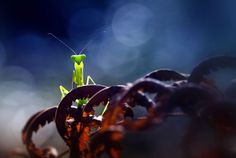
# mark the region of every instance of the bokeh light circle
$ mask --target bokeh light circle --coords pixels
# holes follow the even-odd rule
[[[112,23],[112,29],[116,39],[122,43],[128,46],[138,46],[145,43],[146,42],[152,37],[154,30],[153,19],[153,15],[151,11],[145,6],[140,4],[132,3],[130,3],[118,9],[113,18]]]

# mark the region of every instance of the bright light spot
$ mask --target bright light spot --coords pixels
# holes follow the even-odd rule
[[[153,16],[149,9],[146,7],[140,4],[131,3],[120,8],[115,14],[113,18],[112,26],[113,32],[117,40],[124,44],[128,46],[137,46],[143,44],[149,40],[152,36],[154,31],[153,22]]]
[[[100,59],[98,60],[93,60],[98,62],[97,63],[98,67],[102,69],[102,71],[106,73],[107,74],[112,74],[113,77],[121,77],[130,73],[136,69],[134,62],[137,61],[138,56],[139,58],[140,51],[137,49],[130,47],[128,47],[120,43],[113,38],[111,31],[106,34],[106,36],[100,41],[101,42],[94,45],[93,46],[93,50],[90,51],[95,52],[97,52],[93,54],[93,59]]]

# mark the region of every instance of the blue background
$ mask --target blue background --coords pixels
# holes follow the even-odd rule
[[[236,47],[236,1],[232,0],[139,0],[93,0],[72,0],[68,1],[64,0],[10,0],[0,0],[0,103],[1,107],[0,116],[0,124],[5,126],[0,131],[0,135],[3,139],[1,145],[1,150],[5,152],[15,147],[21,147],[20,132],[26,120],[34,113],[40,109],[58,104],[60,100],[59,85],[63,85],[69,89],[70,87],[73,64],[70,58],[71,52],[48,34],[50,31],[78,52],[85,47],[87,49],[85,63],[85,74],[92,76],[96,83],[109,85],[114,84],[123,84],[133,81],[154,69],[167,68],[174,69],[188,74],[196,64],[208,57],[216,55],[234,55]],[[45,143],[47,136],[38,136],[39,144]],[[180,127],[174,126],[177,134],[176,139],[181,135]],[[54,127],[50,127],[46,133],[48,137],[52,135]],[[173,155],[178,155],[178,148],[174,148]],[[169,147],[173,145],[167,141],[165,146]],[[162,155],[169,154],[160,149]],[[55,143],[59,140],[55,138]],[[159,147],[164,145],[160,143]]]

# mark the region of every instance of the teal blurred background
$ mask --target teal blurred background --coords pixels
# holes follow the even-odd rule
[[[115,84],[123,84],[133,81],[154,69],[167,68],[174,69],[188,74],[196,64],[208,57],[215,55],[234,55],[236,47],[236,1],[232,0],[138,0],[72,0],[68,1],[64,0],[19,0],[0,0],[0,7],[0,123],[1,151],[5,152],[17,147],[21,147],[20,132],[27,119],[34,113],[43,108],[58,104],[60,100],[59,84],[70,89],[73,64],[70,59],[71,51],[47,34],[50,32],[54,34],[78,52],[85,46],[87,50],[85,62],[85,74],[92,76],[96,83],[108,85]],[[171,131],[176,131],[175,143],[167,139],[167,147],[175,146],[182,133],[182,127],[187,123],[183,121],[179,126],[172,122],[172,126],[165,127]],[[61,139],[55,134],[54,127],[50,126],[44,133],[38,136],[39,144],[43,144],[50,136],[55,143]],[[146,148],[153,149],[152,158],[157,156],[154,151],[158,150],[160,155],[166,157],[172,153],[162,153],[162,143],[155,143],[161,148]],[[179,150],[175,149],[174,155],[178,155]]]

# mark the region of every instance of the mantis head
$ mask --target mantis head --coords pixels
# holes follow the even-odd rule
[[[71,56],[71,60],[78,64],[80,64],[86,57],[86,55],[84,54],[80,54],[78,55],[73,55]]]

